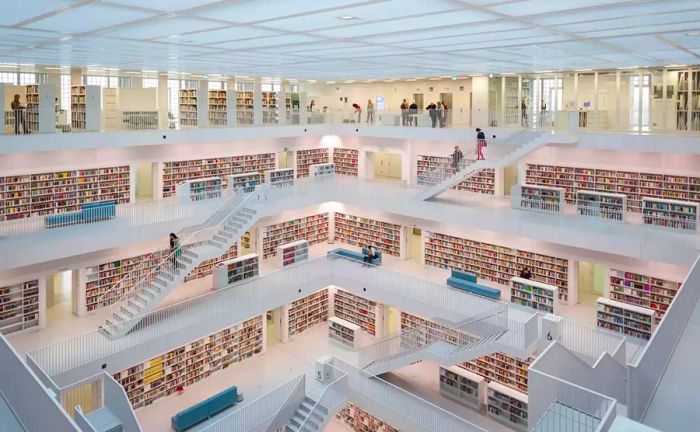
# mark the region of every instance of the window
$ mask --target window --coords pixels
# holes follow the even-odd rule
[[[225,83],[223,82],[213,81],[209,81],[208,84],[208,89],[211,90],[225,90]]]
[[[271,84],[267,83],[269,84],[261,84],[261,90],[264,92],[279,92],[281,87],[280,84]]]
[[[143,78],[142,83],[142,87],[145,88],[158,88],[158,79],[156,78]]]
[[[71,78],[69,74],[62,74],[60,78],[60,105],[62,110],[66,111],[68,124],[70,124],[71,116]]]
[[[34,73],[20,73],[19,76],[19,84],[22,85],[26,85],[37,84],[37,75]]]
[[[110,77],[110,83],[111,83],[110,87],[115,87],[112,83],[113,78],[117,78],[118,86],[120,88],[131,88],[132,86],[132,79],[131,77]]]
[[[640,81],[640,75],[633,75],[630,80],[631,105],[630,114],[630,124],[633,129],[638,129],[644,131],[649,131],[649,104],[651,75],[647,74],[643,74]]]
[[[299,84],[291,84],[290,87],[289,91],[292,93],[299,93]]]
[[[13,72],[0,72],[0,83],[4,83],[8,84],[17,85],[18,81],[17,82],[18,77],[17,73]]]
[[[252,82],[236,82],[235,85],[235,90],[238,91],[252,91],[254,90],[254,86]]]
[[[86,85],[95,86],[106,87],[110,87],[109,84],[109,77],[101,76],[85,76],[86,80],[85,81]]]
[[[172,116],[172,119],[177,119],[179,116],[179,100],[180,80],[172,79],[168,79],[168,103],[169,117]]]

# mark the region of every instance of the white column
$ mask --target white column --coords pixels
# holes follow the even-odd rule
[[[263,121],[262,93],[261,83],[259,82],[254,83],[253,100],[253,124],[257,126],[262,125]]]
[[[71,85],[71,86],[75,86],[82,85],[82,69],[78,67],[74,67],[70,69]]]
[[[299,93],[299,107],[298,111],[299,119],[299,124],[304,125],[308,124],[308,119],[309,115],[308,108],[308,96],[306,92],[301,92],[303,93]]]
[[[615,126],[616,128],[620,126],[620,100],[621,78],[621,73],[618,69],[616,72],[616,82],[615,105]]]
[[[73,282],[77,295],[75,299],[74,308],[74,312],[77,316],[82,317],[87,314],[86,303],[86,287],[87,281],[86,272],[86,268],[82,267],[81,268],[73,271]]]
[[[572,305],[576,305],[579,301],[579,261],[569,258],[568,261],[568,279],[567,283],[568,289],[568,300],[565,304]]]
[[[506,108],[505,104],[506,98],[505,92],[506,84],[506,77],[502,75],[501,80],[501,101],[500,106],[501,104],[500,111],[501,111],[500,116],[501,123],[500,126],[503,127],[507,126],[506,113]],[[519,118],[517,122],[519,125]]]
[[[330,244],[334,243],[335,239],[335,212],[333,211],[329,211],[329,230],[328,239],[329,237],[328,243]]]
[[[579,84],[579,74],[575,72],[574,77],[574,93],[575,105],[574,110],[578,112],[579,104],[579,96],[578,91],[579,87],[578,82]]]
[[[495,196],[504,196],[504,168],[494,168],[494,192]]]
[[[86,131],[93,132],[99,132],[101,129],[102,88],[100,86],[86,86],[85,101]]]
[[[39,85],[39,127],[38,129],[39,133],[55,133],[56,114],[55,110],[56,88],[52,85],[48,84]]]
[[[0,109],[0,135],[2,135],[6,133],[6,129],[5,124],[6,124],[5,117],[5,99],[6,101],[5,93],[5,89],[6,85],[2,83],[0,83],[0,101],[2,101],[2,109]]]
[[[208,127],[208,80],[203,80],[199,82],[199,88],[197,94],[197,128],[204,128]]]
[[[597,111],[599,110],[598,99],[599,101],[598,93],[599,89],[598,84],[599,74],[596,70],[596,72],[594,72],[594,110]]]
[[[488,126],[489,114],[489,110],[495,110],[497,107],[489,107],[489,80],[488,76],[472,78],[472,110],[471,114],[472,126],[484,128]],[[498,126],[503,126],[502,124]]]
[[[166,129],[170,127],[168,114],[169,110],[169,100],[168,79],[166,75],[158,75],[157,101],[158,119],[160,129]]]
[[[51,280],[53,280],[53,276],[40,275],[38,276],[39,286],[39,327],[42,328],[46,326],[47,294],[47,277],[51,277]],[[53,289],[53,283],[50,288]]]
[[[287,87],[288,89],[288,84],[281,82],[280,85],[280,89],[277,94],[278,118],[278,124],[282,125],[287,123],[286,93]]]
[[[226,92],[227,124],[228,127],[235,127],[237,124],[237,92],[232,89]]]

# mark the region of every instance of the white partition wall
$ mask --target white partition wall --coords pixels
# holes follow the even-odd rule
[[[262,125],[263,121],[263,113],[262,94],[261,83],[257,82],[254,84],[253,99],[253,125]]]
[[[39,85],[39,127],[38,129],[39,133],[55,133],[55,126],[56,112],[55,114],[56,87],[53,85],[43,84],[45,85]]]
[[[208,115],[208,106],[209,102],[208,97],[208,81],[200,81],[200,88],[197,94],[197,127],[201,128],[208,127],[209,120]]]
[[[228,127],[235,127],[237,124],[237,92],[232,89],[226,91],[227,107],[227,111],[226,115]]]
[[[307,109],[309,101],[308,100],[308,96],[306,92],[301,92],[303,93],[299,93],[299,106],[298,110],[299,122],[300,125],[304,125],[308,124],[308,118],[309,114]]]
[[[6,123],[5,114],[6,110],[4,108],[5,102],[5,89],[6,85],[0,82],[0,107],[3,107],[0,110],[0,135],[5,134],[6,132]]]
[[[101,130],[102,106],[102,88],[99,86],[94,86],[86,86],[85,103],[85,131],[98,132]]]
[[[283,81],[280,85],[279,91],[277,93],[277,100],[278,120],[278,124],[288,124],[287,118],[286,95],[286,91],[288,87]]]

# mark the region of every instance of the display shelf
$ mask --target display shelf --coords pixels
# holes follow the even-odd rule
[[[329,163],[329,148],[315,148],[317,149],[299,150],[296,151],[296,174],[297,178],[308,177],[309,175],[309,166],[318,164]]]
[[[495,170],[490,168],[477,170],[451,189],[456,190],[486,194],[495,194]],[[429,185],[426,177],[430,172],[436,169],[445,170],[445,174],[448,176],[454,175],[454,171],[451,167],[452,158],[448,157],[421,155],[418,155],[417,166],[417,181],[418,185]]]
[[[328,320],[329,304],[329,297],[327,288],[293,302],[287,306],[287,331],[288,337],[292,337]]]
[[[222,179],[218,177],[209,177],[207,178],[195,179],[185,181],[177,185],[177,195],[186,201],[196,201],[221,197],[223,190]]]
[[[25,87],[26,108],[24,114],[24,119],[27,129],[31,133],[35,133],[39,132],[39,116],[40,112],[39,103],[39,85],[32,84]]]
[[[350,322],[359,326],[363,331],[372,336],[376,336],[381,334],[381,305],[374,301],[369,300],[340,289],[338,289],[334,296],[334,315],[346,321]]]
[[[254,111],[253,92],[251,91],[240,91],[236,93],[237,109],[237,124],[253,124],[253,109]]]
[[[0,333],[4,335],[39,326],[39,280],[35,279],[18,283],[11,285],[0,287]]]
[[[278,246],[276,256],[277,262],[277,266],[281,268],[297,264],[309,260],[309,242],[306,240],[299,240],[294,242]]]
[[[295,170],[292,168],[285,168],[281,169],[277,169],[265,171],[265,182],[271,186],[278,187],[282,187],[289,186],[293,185],[295,176]]]
[[[247,173],[231,175],[227,176],[227,186],[236,190],[241,190],[244,192],[249,193],[254,191],[256,187],[262,183],[264,179],[264,175],[258,172],[253,172],[251,173]]]
[[[210,335],[174,349],[141,363],[114,374],[114,378],[124,389],[134,409],[148,406],[159,399],[177,392],[219,371],[264,351],[263,316],[258,316],[244,322],[217,332]]]
[[[227,104],[227,94],[226,90],[209,90],[208,95],[208,122],[210,127],[227,126],[227,113],[228,109]]]
[[[444,268],[455,268],[475,274],[480,278],[506,286],[508,285],[511,278],[519,276],[521,270],[526,266],[531,270],[533,280],[556,286],[558,290],[558,299],[563,302],[569,302],[568,283],[568,260],[527,251],[431,232],[426,232],[426,237],[424,254],[426,265]]]
[[[179,92],[179,120],[180,126],[187,127],[196,127],[198,123],[197,121],[198,117],[198,102],[197,89],[181,89]]]
[[[598,217],[602,219],[623,222],[626,214],[627,199],[626,195],[622,194],[584,190],[576,190],[576,202],[577,214],[584,216]]]
[[[651,309],[656,312],[655,321],[658,324],[678,292],[681,288],[682,284],[678,282],[669,281],[646,275],[620,270],[610,269],[610,299],[633,305]]]
[[[333,162],[335,165],[335,170],[336,174],[352,176],[358,177],[358,168],[359,152],[357,149],[341,148],[333,148]]]
[[[76,86],[71,86],[71,130],[86,130],[86,87],[83,85],[78,85]]]
[[[188,180],[211,177],[220,177],[225,180],[223,186],[227,188],[227,179],[229,175],[248,173],[263,173],[268,170],[275,169],[276,159],[275,153],[262,153],[258,154],[201,159],[165,162],[163,166],[163,196],[168,197],[175,194],[177,184]]]
[[[361,328],[357,325],[336,316],[328,318],[329,330],[329,337],[332,339],[352,348],[356,348],[360,346]]]
[[[85,279],[84,284],[86,302],[85,307],[88,312],[113,304],[119,297],[132,290],[135,285],[149,275],[169,254],[169,250],[165,249],[132,257],[124,258],[89,267],[84,270]],[[220,262],[229,260],[237,256],[237,246],[235,245],[220,257],[204,261],[185,277],[185,281],[205,277],[212,273],[214,265]],[[106,299],[101,297],[107,292],[115,290],[120,281],[122,282],[115,294]]]
[[[340,422],[356,432],[399,432],[399,430],[375,417],[360,408],[351,402],[348,402],[346,406],[336,414],[336,417]]]
[[[698,227],[698,214],[699,204],[691,202],[643,197],[642,200],[642,206],[643,220],[644,224],[649,225],[680,230],[691,231],[697,231]]]
[[[439,379],[440,393],[444,396],[466,406],[479,410],[486,400],[486,384],[484,378],[457,366],[452,366],[448,367],[440,366],[439,371]]]
[[[309,165],[309,174],[311,178],[315,179],[319,179],[332,178],[335,174],[335,165],[332,163],[325,163],[321,164]]]
[[[527,184],[518,186],[519,192],[519,208],[537,210],[547,212],[563,212],[564,208],[563,209],[565,190],[562,188],[544,186],[537,186]]]
[[[278,123],[278,92],[262,92],[263,123],[269,123],[271,124]]]
[[[363,247],[370,245],[375,246],[384,254],[395,256],[400,256],[401,252],[401,225],[335,212],[335,240],[340,242]]]
[[[555,301],[557,288],[558,287],[514,276],[511,280],[511,302],[541,311],[547,313],[554,313],[555,307]]]
[[[592,191],[624,194],[627,198],[627,210],[633,212],[641,212],[642,197],[684,200],[700,203],[700,177],[640,172],[551,165],[526,164],[526,184],[560,187],[565,189],[565,202],[575,205],[576,199],[576,191],[581,189]]]
[[[129,165],[109,167],[6,176],[0,178],[0,220],[10,220],[43,215],[76,211],[80,210],[83,204],[114,201],[118,204],[128,203],[131,199],[131,182]]]
[[[329,213],[323,213],[305,217],[293,219],[289,221],[266,226],[263,230],[263,259],[277,255],[277,246],[300,240],[308,240],[309,244],[312,245],[327,240],[329,231]]]
[[[220,262],[214,265],[213,276],[214,289],[220,289],[245,282],[259,275],[259,258],[257,254],[248,254],[229,261]]]
[[[597,325],[601,328],[646,340],[650,339],[656,326],[654,310],[625,303],[610,299],[599,297],[597,301]]]
[[[516,429],[526,431],[528,426],[528,397],[527,395],[502,385],[496,382],[490,382],[487,387],[488,391],[487,396],[487,413],[501,422]]]

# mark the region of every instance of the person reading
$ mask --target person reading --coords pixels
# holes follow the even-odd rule
[[[368,254],[363,257],[363,259],[365,264],[371,264],[373,260],[377,259],[378,257],[376,250],[373,246],[369,245],[368,244],[367,251],[368,249]]]

